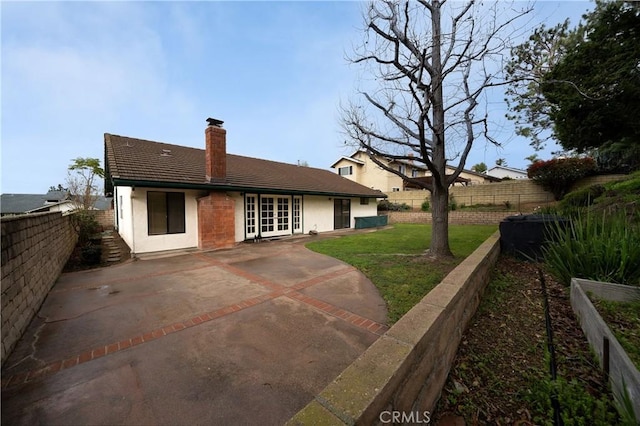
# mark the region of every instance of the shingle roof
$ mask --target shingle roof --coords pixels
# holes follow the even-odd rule
[[[0,203],[0,210],[2,214],[12,214],[23,213],[44,206],[46,199],[46,195],[40,194],[1,194]]]
[[[207,182],[205,175],[205,151],[200,149],[109,134],[105,134],[105,160],[110,178],[115,185],[144,185],[209,189],[271,191],[314,194],[368,197],[387,197],[382,193],[364,186],[326,170],[242,156],[227,154],[227,178],[220,182]]]
[[[71,203],[69,195],[66,191],[50,191],[46,194],[1,194],[0,203],[0,214],[17,214],[35,211],[52,207],[66,202]],[[105,210],[110,209],[111,199],[103,196],[98,196],[93,206],[99,210]]]

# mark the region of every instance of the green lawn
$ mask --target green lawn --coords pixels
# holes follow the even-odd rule
[[[397,224],[391,229],[369,233],[345,236],[308,243],[307,248],[334,257],[352,265],[362,271],[376,286],[387,304],[389,324],[394,323],[416,304],[462,260],[471,253],[487,238],[497,230],[496,225],[453,225],[449,227],[450,246],[455,258],[449,261],[435,263],[421,254],[429,247],[431,225]]]

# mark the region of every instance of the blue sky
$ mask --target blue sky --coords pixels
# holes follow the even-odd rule
[[[103,157],[103,133],[109,133],[202,148],[207,116],[225,120],[228,153],[293,163],[304,160],[312,167],[327,168],[341,156],[352,153],[339,129],[339,104],[354,96],[360,74],[344,57],[362,38],[361,3],[352,1],[324,2],[1,2],[1,193],[44,193],[51,185],[64,184],[71,159],[78,157]],[[527,142],[513,136],[512,125],[505,120],[500,96],[490,113],[495,125],[494,135],[506,145],[502,150],[478,141],[467,163],[467,167],[482,161],[491,166],[497,158],[504,157],[512,167],[526,167],[525,157],[533,153]],[[593,3],[582,1],[539,1],[531,19],[522,21],[533,28],[542,20],[550,26],[569,17],[574,24]]]

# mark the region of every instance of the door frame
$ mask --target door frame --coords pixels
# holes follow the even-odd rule
[[[334,198],[334,230],[351,228],[351,199],[347,198]]]

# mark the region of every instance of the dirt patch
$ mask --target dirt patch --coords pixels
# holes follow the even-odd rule
[[[497,264],[493,276],[478,310],[463,338],[434,416],[436,423],[443,418],[463,418],[467,425],[484,424],[539,424],[553,421],[550,401],[546,400],[549,392],[549,356],[545,323],[544,300],[538,273],[540,265],[519,261],[502,255]],[[563,410],[568,414],[583,400],[602,401],[603,418],[608,419],[616,416],[603,376],[590,351],[588,343],[570,306],[568,290],[549,275],[545,275],[556,357],[558,377],[567,384],[567,394],[580,400],[576,401],[562,397]],[[582,413],[587,419],[590,413]]]

